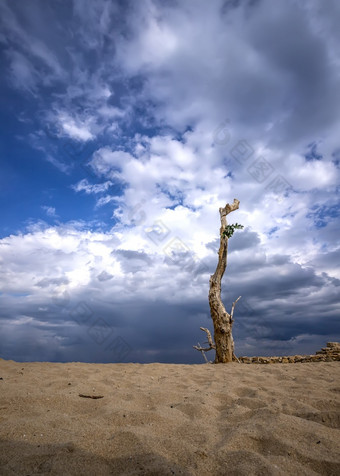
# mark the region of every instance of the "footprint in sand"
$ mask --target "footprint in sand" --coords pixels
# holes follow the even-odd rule
[[[239,398],[236,402],[238,405],[243,406],[249,409],[256,409],[263,408],[267,407],[267,404],[263,402],[264,401],[257,398],[242,397],[244,398]]]
[[[238,397],[257,397],[258,393],[257,391],[251,388],[247,387],[240,387],[236,389],[235,392]]]

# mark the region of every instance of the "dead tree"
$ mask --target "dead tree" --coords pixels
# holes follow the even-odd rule
[[[233,302],[230,315],[226,310],[221,299],[221,281],[227,265],[228,240],[232,235],[236,228],[243,228],[243,226],[236,223],[235,225],[228,225],[226,217],[230,213],[239,208],[239,200],[235,199],[233,204],[228,204],[223,208],[219,209],[221,223],[220,232],[220,245],[218,255],[218,262],[215,273],[210,278],[209,301],[211,315],[214,327],[214,343],[208,329],[201,327],[200,329],[206,332],[209,347],[193,346],[197,350],[204,352],[215,349],[216,353],[214,363],[226,363],[239,360],[235,357],[234,348],[234,343],[232,335],[233,316],[236,303],[242,297],[240,296]]]

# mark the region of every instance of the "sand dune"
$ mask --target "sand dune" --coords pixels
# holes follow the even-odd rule
[[[0,475],[7,475],[199,475],[340,475],[340,366],[338,362],[267,365],[228,364],[224,365],[113,364],[55,363],[22,363],[0,360]],[[80,397],[79,394],[104,397],[96,399]]]

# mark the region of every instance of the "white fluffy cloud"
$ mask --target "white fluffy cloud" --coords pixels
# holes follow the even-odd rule
[[[224,298],[230,303],[239,293],[243,295],[235,328],[242,352],[288,352],[295,346],[297,351],[313,351],[312,346],[323,344],[327,335],[339,333],[336,311],[340,274],[335,264],[339,255],[338,228],[339,138],[339,58],[336,2],[296,2],[199,0],[176,3],[149,0],[120,7],[118,2],[97,1],[85,3],[75,0],[72,5],[80,47],[61,45],[38,24],[36,42],[5,2],[2,7],[11,39],[9,72],[17,87],[36,94],[40,87],[55,83],[57,88],[48,106],[43,107],[43,117],[57,130],[56,137],[72,139],[76,144],[90,142],[95,149],[87,162],[93,179],[74,179],[73,191],[93,195],[97,207],[112,207],[113,229],[105,232],[68,224],[36,229],[1,240],[2,289],[4,333],[10,334],[10,319],[20,330],[36,323],[47,329],[51,321],[55,335],[59,317],[76,341],[77,331],[71,310],[82,302],[133,343],[135,360],[143,360],[134,328],[138,330],[141,350],[152,349],[155,355],[178,355],[190,361],[189,353],[169,348],[182,332],[188,347],[194,325],[198,327],[208,315],[207,292],[209,277],[215,266],[219,223],[218,208],[234,198],[240,199],[240,209],[229,218],[246,226],[231,239]],[[57,147],[48,143],[46,158],[63,170]],[[55,342],[54,348],[71,358],[66,345]],[[53,207],[44,207],[45,212],[52,216]],[[51,331],[45,330],[52,346]],[[44,345],[39,333],[39,350]],[[164,354],[155,342],[163,344]]]
[[[83,179],[71,187],[77,192],[79,192],[83,191],[87,194],[96,194],[104,192],[106,192],[112,184],[112,182],[108,181],[98,184],[90,184],[87,179]]]
[[[43,329],[48,341],[67,358],[77,354],[79,347],[68,349],[56,339],[58,326],[76,336],[78,331],[87,332],[100,319],[104,327],[124,336],[134,350],[134,356],[145,361],[145,357],[138,356],[138,340],[151,318],[159,329],[164,328],[163,345],[169,345],[165,330],[179,326],[186,329],[184,354],[186,359],[195,359],[190,350],[190,343],[197,329],[190,328],[199,314],[201,326],[208,317],[207,294],[208,279],[216,264],[217,230],[208,232],[199,220],[195,222],[187,209],[183,207],[165,212],[157,230],[155,222],[141,234],[133,228],[101,233],[88,231],[74,225],[35,229],[25,235],[8,237],[0,242],[1,260],[4,271],[1,276],[2,325],[5,335],[11,325],[13,336],[25,327],[30,333],[37,326]],[[239,293],[243,300],[236,313],[235,332],[239,339],[238,350],[255,352],[259,344],[265,353],[272,347],[277,325],[280,330],[282,351],[289,351],[292,345],[289,339],[305,333],[304,327],[308,325],[320,332],[322,325],[319,314],[323,308],[327,321],[335,320],[335,305],[339,281],[324,273],[316,273],[313,267],[299,264],[287,254],[279,254],[264,245],[257,234],[246,229],[230,241],[229,267],[224,287],[224,299],[228,307]],[[151,335],[148,345],[157,355],[163,353]],[[82,322],[82,315],[88,312],[91,316],[89,323]],[[164,313],[165,309],[178,309],[172,317]],[[95,347],[89,350],[89,358],[101,349]],[[260,319],[262,327],[257,328]],[[308,316],[304,315],[309,306]],[[162,228],[166,222],[167,230]]]

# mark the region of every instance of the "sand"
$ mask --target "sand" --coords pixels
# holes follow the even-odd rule
[[[19,363],[0,360],[0,475],[7,475],[192,475],[340,475],[340,366],[339,362],[260,365],[233,364],[221,365],[116,364],[56,363]],[[80,397],[79,394],[104,397],[96,399]]]

